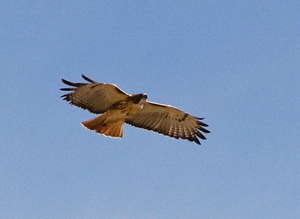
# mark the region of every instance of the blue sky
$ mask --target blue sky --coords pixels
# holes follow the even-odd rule
[[[300,121],[299,117],[300,103],[300,2],[296,1],[233,1],[176,1],[137,1],[43,1],[4,1],[0,8],[1,103],[0,168],[0,218],[10,219],[23,218],[51,218],[62,219],[69,218],[166,219],[171,218],[254,219],[300,218]],[[69,105],[60,99],[61,77],[78,82],[82,73],[98,81],[115,83],[128,93],[147,93],[151,101],[174,105],[196,116],[205,117],[211,131],[207,140],[200,146],[187,141],[180,141],[140,129],[127,126],[123,140],[106,138],[82,128],[79,123],[95,116],[88,112]]]

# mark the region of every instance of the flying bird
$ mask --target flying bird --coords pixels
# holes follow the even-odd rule
[[[147,95],[142,93],[140,94],[127,94],[114,84],[106,83],[99,83],[91,79],[84,75],[81,77],[89,83],[75,83],[62,79],[62,82],[67,85],[72,86],[67,88],[61,88],[62,91],[70,91],[70,92],[60,96],[71,104],[82,108],[96,114],[102,114],[95,118],[85,121],[81,123],[84,127],[106,136],[115,137],[123,137],[124,123],[137,127],[149,130],[178,139],[185,139],[200,144],[199,138],[205,140],[204,133],[210,133],[206,128],[208,125],[202,121],[203,118],[196,117],[182,111],[170,105],[165,105],[147,101]]]

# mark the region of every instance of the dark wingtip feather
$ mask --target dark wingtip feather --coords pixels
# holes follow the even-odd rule
[[[87,84],[85,83],[75,83],[68,81],[64,79],[62,79],[62,82],[67,85],[75,87],[79,87],[85,85]]]
[[[196,137],[195,136],[193,140],[196,144],[200,145],[201,145],[201,144],[198,138]]]
[[[89,78],[83,74],[81,74],[82,78],[91,83],[98,83],[93,80]]]
[[[69,94],[65,94],[60,97],[64,99],[63,100],[69,101],[70,99],[70,95]]]
[[[194,116],[195,119],[199,120],[203,120],[205,118],[201,117],[196,117]]]
[[[73,83],[64,79],[61,79],[62,82],[67,85],[72,86],[76,86],[75,83]]]
[[[194,134],[195,132],[195,138],[199,137],[201,139],[205,140],[207,139],[204,134],[205,133],[210,133],[210,131],[203,127],[208,127],[208,124],[207,124],[202,121],[199,121],[204,119],[205,118],[199,117],[193,117],[198,121],[196,121],[198,125],[198,126],[199,127],[195,128],[194,132],[195,130]],[[199,139],[198,140],[199,142]]]
[[[209,127],[208,126],[207,124],[203,122],[198,120],[197,123],[197,124],[205,127]]]
[[[60,88],[61,91],[71,91],[75,90],[75,88]]]
[[[210,131],[200,126],[201,127],[198,127],[199,130],[205,133],[210,133]]]
[[[204,140],[206,140],[206,138],[200,131],[196,130],[195,129],[195,134],[199,137]]]

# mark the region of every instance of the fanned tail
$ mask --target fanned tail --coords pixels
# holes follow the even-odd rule
[[[107,116],[103,115],[87,121],[82,122],[81,124],[87,128],[91,130],[95,130],[98,133],[102,134],[106,136],[115,137],[123,137],[123,129],[124,123],[123,121],[119,121],[112,123],[105,123],[106,117]]]

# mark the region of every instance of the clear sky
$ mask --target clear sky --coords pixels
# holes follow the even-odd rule
[[[83,218],[92,219],[186,219],[265,219],[300,218],[300,86],[300,2],[296,0],[253,0],[243,1],[189,0],[185,1],[173,0],[158,1],[154,0],[115,0],[95,1],[22,0],[18,1],[2,1],[0,9],[1,110],[0,147],[0,219],[79,219]],[[211,131],[207,140],[200,146],[187,141],[180,141],[144,130],[126,126],[125,136],[122,140],[107,138],[84,129],[79,123],[96,116],[88,112],[70,105],[60,99],[61,78],[79,82],[82,72],[96,81],[115,83],[128,93],[147,93],[151,101],[173,105],[195,116],[205,117]]]

